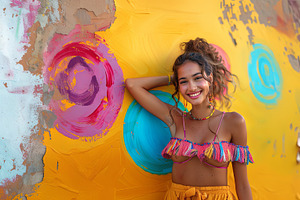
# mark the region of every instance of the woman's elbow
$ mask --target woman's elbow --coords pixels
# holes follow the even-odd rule
[[[125,87],[128,89],[133,87],[134,85],[133,81],[134,83],[133,79],[132,79],[129,78],[125,80]]]

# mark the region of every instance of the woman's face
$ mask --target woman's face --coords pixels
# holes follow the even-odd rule
[[[208,96],[210,84],[211,83],[206,80],[205,80],[201,71],[201,68],[196,62],[188,61],[178,67],[178,77],[179,91],[184,98],[190,103],[193,105],[198,105],[208,101],[206,101]],[[207,77],[211,80],[212,80],[212,75],[211,75]]]

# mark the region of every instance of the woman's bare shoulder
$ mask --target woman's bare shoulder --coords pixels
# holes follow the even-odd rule
[[[246,123],[244,117],[240,114],[236,112],[226,112],[224,118],[224,123],[226,127],[226,130],[230,132],[231,136],[231,139],[234,144],[241,145],[246,145],[247,143],[247,136]]]
[[[245,123],[245,121],[244,117],[240,114],[236,112],[225,112],[224,120],[231,125],[239,125]]]

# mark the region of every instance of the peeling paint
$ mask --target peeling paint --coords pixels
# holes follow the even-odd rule
[[[19,32],[19,30],[22,34],[22,38],[21,42],[25,42],[25,43],[29,41],[29,38],[27,34],[30,27],[34,24],[36,17],[38,13],[38,9],[40,8],[40,3],[39,1],[31,0],[22,0],[24,1],[16,0],[11,0],[10,6],[14,9],[19,10],[18,18],[22,21],[22,23],[18,23],[18,27],[20,26],[20,30],[19,28],[17,28],[17,35]]]
[[[57,118],[57,117],[53,112],[46,110],[44,110],[39,113],[40,114],[39,119],[39,125],[43,127],[44,129],[49,130],[49,129],[54,127],[54,123]]]
[[[280,1],[278,0],[263,0],[265,1],[257,0],[251,0],[252,4],[253,3],[255,10],[258,14],[259,22],[262,24],[269,26],[277,26],[277,15],[278,15],[274,8],[274,6]]]
[[[253,42],[254,37],[252,29],[249,27],[247,27],[247,31],[249,32],[248,38],[251,45],[254,45],[254,40]]]
[[[234,45],[236,46],[237,44],[236,40],[233,36],[231,32],[229,32],[229,35]]]
[[[231,26],[231,32],[235,32],[233,31],[237,30],[237,28],[235,24]]]
[[[61,6],[61,15],[64,16],[62,22],[57,26],[56,33],[64,34],[68,34],[72,30],[74,29],[76,24],[79,22],[80,25],[84,25],[83,29],[87,31],[92,32],[103,30],[103,27],[107,27],[104,30],[110,26],[115,20],[114,13],[115,10],[113,1],[97,0],[91,0],[87,3],[83,4],[80,0],[63,0]],[[86,18],[90,16],[91,24],[87,24]],[[80,13],[78,13],[81,12],[81,16]],[[75,19],[74,17],[75,14]]]
[[[224,23],[221,17],[218,18],[218,19],[220,23],[220,24],[224,24]]]
[[[80,9],[77,10],[74,15],[77,19],[79,23],[79,24],[84,25],[92,24],[91,23],[91,16],[89,14],[88,10],[80,8]],[[92,13],[94,16],[96,15],[92,12]]]
[[[250,20],[250,23],[253,23],[252,14],[253,10],[252,12],[249,8],[249,5],[245,5],[245,8],[242,1],[242,0],[239,1],[240,5],[239,7],[240,11],[239,20],[241,20],[244,24],[248,24]]]
[[[241,21],[245,25],[256,23],[256,16],[253,15],[254,10],[250,6],[252,5],[247,3],[243,1],[239,1],[238,3],[234,1],[223,1],[223,5],[221,9],[222,9],[223,19],[226,20],[229,25],[230,25],[230,29],[229,34],[234,45],[236,46],[237,44],[237,40],[233,37],[232,32],[237,31],[238,31],[238,27],[235,22]],[[254,44],[253,41],[254,37],[253,36],[251,28],[247,25],[247,29],[249,33],[249,45]],[[220,21],[222,18],[218,20]],[[225,22],[221,21],[223,22],[222,25]],[[238,19],[237,17],[238,14]]]
[[[47,84],[43,84],[43,92],[42,101],[44,105],[49,105],[50,102],[54,94],[54,90],[51,90],[49,86]]]
[[[295,0],[288,0],[289,9],[293,18],[294,22],[296,26],[295,29],[297,33],[298,31],[299,26],[300,28],[300,2]]]
[[[287,157],[286,156],[285,143],[285,133],[282,137],[282,152],[280,157],[283,158]]]
[[[290,63],[293,68],[296,72],[300,72],[300,60],[298,55],[297,59],[293,54],[289,54],[288,57]]]
[[[223,4],[223,12],[222,10],[223,15],[223,19],[228,21],[229,23],[229,19],[228,14],[233,12],[232,11],[233,4],[230,4],[230,6],[226,4],[225,7],[223,2]]]
[[[27,42],[29,39],[27,33],[34,22],[36,12],[39,7],[39,1],[27,1],[20,1],[2,2],[1,5],[6,7],[4,10],[7,15],[0,17],[6,22],[2,24],[0,47],[0,68],[2,73],[0,73],[0,81],[5,83],[0,85],[0,122],[1,132],[0,147],[5,150],[0,152],[0,193],[1,199],[13,199],[14,196],[20,193],[31,193],[34,185],[42,180],[38,174],[43,173],[42,158],[45,150],[40,138],[32,142],[32,138],[37,138],[38,132],[36,125],[38,121],[38,109],[42,106],[40,100],[41,95],[37,91],[38,86],[42,83],[41,78],[30,73],[22,70],[23,66],[18,63],[26,51],[24,48],[29,47]],[[11,27],[19,27],[16,29]]]

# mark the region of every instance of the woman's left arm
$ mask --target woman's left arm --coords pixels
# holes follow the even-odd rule
[[[252,194],[247,174],[247,165],[243,163],[235,162],[232,163],[235,180],[236,190],[238,197],[239,200],[252,200]],[[236,113],[230,113],[231,132],[232,133],[231,142],[237,145],[246,146],[247,144],[247,132],[245,120],[240,114]]]

